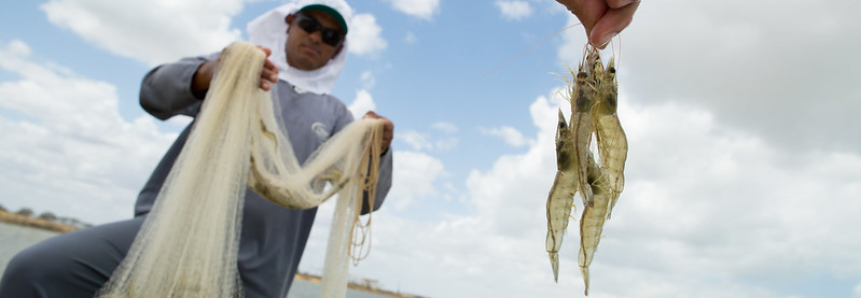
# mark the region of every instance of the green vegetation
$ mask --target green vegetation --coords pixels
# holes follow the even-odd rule
[[[15,213],[17,214],[29,217],[33,215],[33,210],[29,208],[23,208],[17,212]]]
[[[50,212],[43,212],[38,218],[50,221],[57,221],[58,217],[52,213]]]
[[[46,225],[50,226],[57,225],[61,225],[68,226],[71,230],[90,227],[93,225],[74,218],[58,216],[51,212],[44,212],[37,216],[35,216],[36,213],[30,208],[25,207],[16,212],[11,212],[1,205],[0,206],[0,222],[4,222],[16,224],[22,224],[28,226],[44,227]],[[60,229],[65,232],[69,229]]]

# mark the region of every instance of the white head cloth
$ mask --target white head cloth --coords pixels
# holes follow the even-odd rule
[[[351,26],[352,10],[344,0],[297,0],[283,5],[265,13],[248,23],[247,32],[251,43],[272,49],[272,53],[269,58],[279,69],[278,79],[284,80],[296,87],[298,92],[310,92],[320,94],[330,94],[338,77],[341,73],[346,61],[349,38],[345,38],[342,50],[332,59],[320,69],[309,71],[302,70],[290,67],[287,62],[285,48],[285,44],[287,40],[287,25],[285,19],[288,14],[294,13],[303,7],[312,4],[321,4],[329,6],[340,13],[349,27]]]

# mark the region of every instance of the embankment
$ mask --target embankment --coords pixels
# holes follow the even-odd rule
[[[426,298],[428,297],[393,292],[385,290],[351,282],[348,284],[348,288],[350,289],[367,292],[379,295],[398,298]],[[319,276],[302,273],[297,273],[295,277],[297,279],[306,281],[314,283],[321,283],[321,277]]]
[[[4,211],[0,211],[0,222],[41,229],[62,233],[66,233],[77,230],[79,228],[69,225],[67,225],[54,222],[48,220],[21,215]]]

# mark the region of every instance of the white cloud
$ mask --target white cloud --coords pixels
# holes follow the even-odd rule
[[[460,143],[460,139],[455,136],[450,136],[454,132],[447,131],[443,131],[445,135],[443,136],[435,137],[430,134],[419,132],[415,130],[407,130],[398,133],[395,139],[407,143],[413,150],[418,151],[432,150],[447,151],[454,149]],[[447,126],[443,129],[450,129],[452,128]],[[434,127],[435,129],[440,130],[440,128]]]
[[[859,35],[861,24],[853,12],[861,11],[861,2],[849,1],[837,6],[803,1],[779,6],[780,13],[764,15],[760,12],[776,9],[768,3],[738,0],[707,2],[668,0],[640,6],[631,25],[622,34],[622,42],[615,45],[617,52],[621,46],[620,87],[646,102],[684,101],[711,111],[719,122],[734,128],[752,131],[781,146],[804,150],[814,149],[829,150],[835,148],[861,153],[861,138],[846,137],[861,135],[861,125],[852,125],[845,119],[853,119],[861,110],[861,85],[857,84],[861,59],[845,59],[861,53],[861,40],[844,38]],[[563,33],[568,46],[559,48],[559,60],[570,65],[580,61],[585,40],[583,29],[573,28]],[[798,16],[805,16],[805,22],[797,22]]]
[[[433,128],[447,134],[451,134],[459,132],[458,131],[458,129],[456,125],[452,123],[439,121],[441,122],[436,122],[432,124],[432,128]]]
[[[857,297],[861,298],[861,283],[860,283],[854,287],[853,292],[853,297]]]
[[[501,138],[507,144],[516,147],[521,147],[528,144],[529,140],[524,137],[518,130],[512,127],[508,126],[503,126],[498,128],[479,128],[479,132],[483,134],[497,137]]]
[[[360,81],[362,82],[363,88],[367,90],[372,89],[375,85],[376,81],[373,72],[369,71],[364,71],[360,76]]]
[[[397,139],[405,142],[412,147],[412,149],[417,151],[426,150],[433,148],[433,146],[429,139],[429,136],[418,132],[414,130],[406,130],[406,131],[398,133]]]
[[[418,37],[412,32],[407,32],[404,38],[404,41],[408,44],[414,44],[418,42]]]
[[[384,0],[391,3],[393,8],[396,10],[406,14],[412,16],[427,20],[431,20],[434,14],[440,11],[440,0]]]
[[[816,153],[799,156],[774,148],[757,136],[717,127],[713,117],[706,111],[671,104],[644,108],[628,104],[620,112],[631,142],[627,170],[627,188],[605,230],[605,238],[593,265],[593,292],[620,297],[780,297],[779,292],[744,285],[751,281],[784,282],[800,275],[861,276],[858,260],[851,255],[861,247],[861,240],[846,241],[842,236],[861,222],[849,214],[860,207],[861,173],[848,169],[861,167],[861,156],[842,153]],[[495,226],[497,237],[532,237],[543,234],[542,200],[552,182],[553,158],[552,123],[541,124],[537,143],[526,154],[501,157],[488,172],[473,172],[468,182],[471,196],[483,220]],[[564,248],[560,278],[578,279],[576,224],[571,224]],[[555,119],[555,110],[540,100],[531,108],[533,119]],[[731,279],[721,286],[702,284],[702,280],[725,280],[727,275]],[[534,259],[546,267],[528,275],[549,272],[546,260]],[[811,205],[809,199],[814,197],[827,200]],[[785,164],[792,160],[805,160],[799,164]],[[565,287],[583,287],[578,281]],[[830,206],[843,206],[840,211],[830,210]],[[630,285],[629,280],[644,281]],[[627,287],[613,286],[629,282]]]
[[[374,111],[376,108],[375,104],[371,95],[367,90],[362,89],[356,92],[356,97],[353,101],[348,107],[354,118],[355,119],[360,119],[369,111]]]
[[[25,121],[0,116],[0,139],[4,139],[4,146],[0,146],[0,187],[6,208],[30,207],[39,213],[49,211],[61,216],[75,217],[85,222],[100,223],[127,218],[132,215],[132,205],[140,189],[158,160],[176,135],[158,132],[152,117],[142,116],[130,122],[119,116],[116,87],[107,83],[83,78],[73,73],[57,72],[53,67],[37,64],[29,60],[29,47],[21,41],[14,40],[6,44],[0,44],[0,68],[22,77],[18,80],[0,81],[0,107],[18,115],[25,115]]]
[[[533,10],[529,2],[523,1],[496,1],[495,4],[502,14],[503,18],[511,20],[521,20],[531,15]]]
[[[376,18],[371,14],[366,13],[354,15],[351,22],[351,29],[348,34],[349,36],[349,52],[355,54],[362,56],[368,56],[373,57],[386,48],[388,45],[387,41],[381,37],[382,28],[376,22]]]
[[[591,295],[606,297],[787,297],[783,288],[827,275],[842,280],[861,280],[861,264],[855,253],[861,249],[861,239],[848,237],[861,222],[854,213],[861,209],[861,172],[861,155],[836,152],[800,153],[779,149],[756,135],[719,126],[711,112],[687,105],[668,103],[648,106],[630,104],[620,106],[620,117],[628,133],[630,148],[626,173],[627,187],[606,227],[592,267]],[[466,214],[446,214],[433,221],[418,221],[396,210],[383,208],[374,218],[374,245],[370,258],[351,270],[351,274],[374,278],[410,291],[434,297],[482,297],[501,285],[518,284],[493,293],[493,297],[556,297],[584,291],[577,260],[578,235],[576,219],[571,223],[560,256],[560,282],[554,283],[544,245],[546,229],[545,202],[555,171],[554,141],[557,106],[543,96],[530,105],[530,114],[538,130],[526,153],[500,156],[490,169],[474,169],[466,181]],[[855,283],[843,290],[857,291]],[[577,218],[582,208],[577,197]],[[562,101],[562,110],[570,108]]]
[[[415,200],[421,198],[430,198],[439,194],[434,185],[437,180],[447,174],[441,161],[431,156],[424,153],[411,151],[395,151],[393,157],[396,162],[394,163],[393,176],[393,180],[398,182],[393,184],[386,200],[394,205],[395,210],[402,210],[409,206]]]
[[[179,129],[181,129],[185,127],[193,121],[193,118],[189,116],[183,115],[177,115],[167,120],[167,122],[173,125]]]
[[[460,139],[455,137],[449,137],[447,138],[442,138],[436,141],[435,144],[435,148],[438,150],[444,151],[448,151],[452,150],[457,147],[460,143]]]
[[[240,31],[231,27],[231,18],[242,10],[243,0],[205,1],[201,0],[189,1],[158,0],[152,1],[137,0],[123,1],[101,0],[51,0],[39,7],[46,13],[50,22],[58,27],[70,30],[84,39],[117,55],[128,57],[153,65],[176,60],[182,57],[205,54],[218,51],[233,41],[240,39]]]

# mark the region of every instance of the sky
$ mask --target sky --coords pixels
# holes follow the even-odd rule
[[[618,58],[619,114],[629,141],[625,188],[606,227],[592,266],[590,297],[743,297],[772,298],[861,297],[861,126],[854,121],[861,111],[861,20],[861,2],[848,0],[728,1],[645,0],[630,25],[603,55]],[[586,38],[581,26],[558,32],[577,20],[556,1],[355,0],[347,66],[333,93],[358,114],[371,109],[395,122],[393,186],[383,207],[373,215],[371,254],[350,272],[352,277],[376,279],[385,288],[432,297],[580,297],[584,285],[578,269],[578,223],[572,220],[560,253],[559,283],[555,283],[544,246],[546,231],[545,203],[555,172],[554,139],[557,110],[570,111],[569,103],[558,94],[566,85],[558,75],[580,62]],[[142,111],[137,101],[141,78],[153,67],[185,57],[215,53],[232,41],[245,39],[245,23],[284,2],[264,0],[31,0],[0,3],[0,205],[14,211],[24,207],[98,224],[131,218],[135,197],[160,158],[189,119],[158,120]],[[332,205],[322,205],[299,270],[321,272]]]

